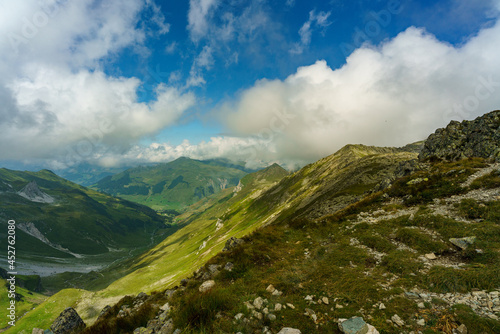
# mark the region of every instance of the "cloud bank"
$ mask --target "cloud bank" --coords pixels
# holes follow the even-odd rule
[[[142,83],[136,78],[114,76],[103,73],[101,63],[110,61],[126,48],[145,56],[148,52],[143,43],[148,34],[167,34],[170,28],[159,8],[153,1],[125,0],[95,1],[45,1],[27,0],[20,2],[3,2],[0,14],[0,49],[5,51],[0,54],[0,141],[9,145],[0,145],[0,159],[7,160],[47,159],[62,162],[72,162],[101,155],[112,147],[117,151],[127,150],[141,138],[152,135],[172,124],[189,108],[195,104],[195,95],[162,84],[157,86],[155,99],[147,103],[139,102],[136,92]],[[151,19],[148,24],[138,23],[142,12],[147,12]]]
[[[350,55],[345,65],[338,69],[331,69],[325,61],[318,61],[312,65],[299,68],[296,73],[283,80],[260,80],[252,87],[242,92],[236,100],[226,103],[219,111],[219,117],[233,135],[266,139],[268,150],[278,160],[312,161],[332,153],[348,143],[387,146],[398,146],[424,139],[437,128],[445,126],[451,120],[472,119],[489,111],[500,109],[500,64],[497,57],[500,51],[500,24],[495,25],[484,29],[461,45],[456,47],[440,41],[423,29],[411,27],[394,38],[376,46],[365,44]],[[278,125],[272,123],[279,123],[279,114],[287,116],[287,121]]]

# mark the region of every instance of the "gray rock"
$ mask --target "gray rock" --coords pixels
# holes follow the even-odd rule
[[[457,161],[464,158],[473,157],[480,157],[500,161],[500,111],[493,111],[471,121],[465,121],[461,122],[453,121],[444,129],[439,129],[428,137],[422,150],[419,155],[419,160],[438,160]]]
[[[475,235],[470,237],[458,238],[450,238],[449,241],[454,245],[458,247],[463,250],[467,249],[469,246],[473,245],[476,239]]]
[[[467,334],[468,332],[467,327],[463,324],[461,325],[457,328],[453,330],[453,333],[456,334]]]
[[[396,314],[391,317],[392,322],[398,326],[402,327],[403,326],[405,325],[405,322]]]
[[[170,319],[161,327],[159,331],[157,331],[157,334],[173,334],[174,332],[174,326],[172,320]]]
[[[215,285],[215,281],[211,280],[210,280],[203,282],[199,288],[199,291],[203,293],[208,291],[212,289]]]
[[[227,262],[225,266],[224,265],[224,269],[228,271],[232,271],[233,267],[234,269],[234,264],[231,262]]]
[[[141,328],[136,328],[133,332],[133,334],[152,334],[153,332],[152,330],[144,327],[139,327]]]
[[[76,311],[73,308],[69,307],[63,311],[50,327],[54,334],[76,334],[81,332],[86,326],[85,324]]]
[[[298,329],[291,328],[287,327],[283,327],[278,333],[279,334],[301,334],[301,331]]]
[[[228,239],[226,243],[224,249],[223,247],[223,251],[228,251],[234,248],[243,243],[244,243],[244,241],[243,239],[239,239],[234,237],[230,237],[232,238]]]
[[[339,329],[340,329],[342,333],[349,334],[365,334],[367,333],[369,328],[368,327],[367,323],[360,317],[352,317],[352,318],[342,321],[339,320]]]
[[[44,330],[39,328],[33,328],[32,333],[33,334],[44,334]]]

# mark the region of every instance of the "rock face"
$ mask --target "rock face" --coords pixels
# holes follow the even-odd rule
[[[54,202],[54,198],[40,190],[36,182],[37,181],[32,181],[26,185],[22,190],[18,192],[18,196],[19,195],[33,202],[46,203],[52,203]]]
[[[86,326],[85,324],[78,314],[73,308],[70,307],[65,309],[53,323],[50,328],[54,334],[76,334],[81,332]]]
[[[473,157],[480,157],[500,161],[500,111],[493,111],[478,118],[472,121],[465,121],[461,122],[453,121],[444,129],[439,129],[434,133],[429,136],[419,156],[419,160],[437,160],[456,161],[464,158]]]

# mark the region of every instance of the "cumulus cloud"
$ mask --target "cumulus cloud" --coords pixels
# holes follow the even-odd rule
[[[318,61],[312,65],[299,68],[296,73],[283,80],[261,80],[244,92],[234,101],[226,103],[219,111],[223,121],[232,134],[266,139],[270,152],[275,152],[275,159],[289,159],[299,161],[311,161],[330,154],[348,143],[387,146],[402,146],[408,143],[424,139],[438,127],[444,126],[452,119],[472,119],[488,111],[499,109],[500,103],[500,64],[497,60],[500,49],[500,24],[484,29],[461,46],[456,47],[440,41],[423,29],[411,27],[394,38],[378,46],[364,45],[349,56],[345,65],[338,69],[331,69],[325,61]]]
[[[169,26],[159,8],[152,0],[141,1],[137,0],[79,1],[26,0],[21,2],[2,2],[0,14],[0,48],[5,51],[0,54],[0,102],[2,106],[0,113],[0,140],[10,145],[1,145],[0,154],[1,159],[27,160],[34,159],[73,160],[90,158],[112,149],[118,151],[127,149],[143,137],[153,135],[178,119],[184,111],[194,105],[195,95],[162,84],[155,87],[156,97],[148,103],[138,102],[137,91],[142,83],[136,78],[117,77],[105,74],[101,69],[100,62],[116,55],[126,47],[137,48],[137,52],[143,52],[145,36],[154,32],[161,35],[169,32]],[[138,23],[143,12],[151,17],[150,24]]]

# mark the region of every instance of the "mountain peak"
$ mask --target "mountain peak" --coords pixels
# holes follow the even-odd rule
[[[490,112],[471,121],[465,121],[461,122],[455,121],[451,121],[446,128],[440,128],[428,137],[422,150],[419,156],[419,160],[437,160],[456,161],[464,158],[475,157],[490,159],[500,161],[500,110]]]

